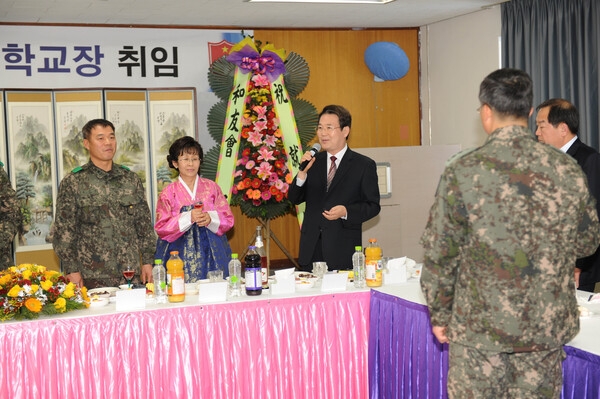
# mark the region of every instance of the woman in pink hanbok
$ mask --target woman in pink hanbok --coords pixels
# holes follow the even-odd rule
[[[199,176],[203,155],[203,151],[199,143],[192,137],[184,136],[171,145],[167,159],[170,168],[176,169],[179,174],[178,179],[167,186],[160,194],[157,205],[155,229],[158,235],[156,258],[166,263],[170,256],[170,251],[177,250],[183,260],[186,282],[193,282],[207,278],[208,271],[223,270],[224,276],[228,275],[228,263],[231,258],[231,249],[225,234],[234,225],[234,217],[227,200],[216,182]]]

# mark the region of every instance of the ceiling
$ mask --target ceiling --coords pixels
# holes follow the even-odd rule
[[[249,3],[241,0],[26,0],[0,0],[0,23],[92,24],[123,25],[146,25],[228,27],[253,29],[264,28],[391,28],[416,27],[475,12],[506,1],[498,0],[399,0],[386,4],[319,4]]]

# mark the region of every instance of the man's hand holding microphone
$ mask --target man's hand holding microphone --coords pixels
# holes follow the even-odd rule
[[[306,151],[303,155],[301,159],[301,163],[299,167],[298,179],[302,180],[306,180],[307,172],[310,168],[314,162],[315,157],[317,153],[321,150],[321,146],[319,143],[315,143],[310,150]]]

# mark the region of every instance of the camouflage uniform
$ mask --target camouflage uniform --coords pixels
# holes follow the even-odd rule
[[[7,175],[3,168],[4,165],[0,161],[0,271],[14,264],[13,258],[12,243],[13,239],[21,224],[22,218],[18,202],[15,191],[12,187]]]
[[[593,198],[589,193],[586,177],[573,159],[550,146],[538,143],[528,129],[518,126],[508,126],[492,132],[484,145],[450,160],[442,174],[426,228],[421,240],[425,253],[421,285],[429,307],[432,326],[448,326],[446,333],[451,344],[457,344],[492,353],[509,353],[556,350],[575,336],[579,329],[579,316],[576,302],[573,265],[576,258],[592,254],[600,242],[598,219]]]
[[[134,265],[139,278],[139,264],[152,264],[155,250],[156,237],[151,220],[150,210],[145,198],[145,191],[138,176],[125,167],[114,163],[111,171],[106,172],[90,162],[80,167],[76,168],[62,180],[59,189],[53,238],[54,249],[60,258],[64,273],[81,272],[85,285],[89,288],[100,285],[111,286],[117,285],[123,279],[122,271],[125,265]]]

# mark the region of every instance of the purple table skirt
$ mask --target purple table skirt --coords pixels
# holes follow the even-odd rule
[[[427,307],[387,294],[372,290],[370,306],[369,363],[369,391],[371,399],[388,398],[447,398],[446,383],[448,364],[448,347],[438,343],[432,333]],[[564,385],[562,397],[568,399],[581,399],[600,398],[600,357],[573,347],[565,346],[567,357],[563,364]]]

